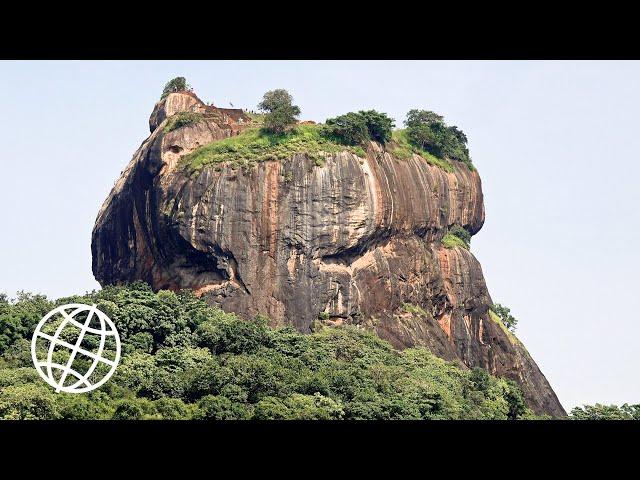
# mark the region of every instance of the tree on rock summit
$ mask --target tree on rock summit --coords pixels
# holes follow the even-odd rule
[[[167,96],[171,93],[173,93],[191,90],[191,86],[186,81],[185,77],[175,77],[166,83],[161,96],[161,100]]]
[[[275,89],[264,94],[263,99],[258,105],[258,109],[266,112],[263,127],[266,131],[277,134],[281,134],[297,122],[297,117],[301,111],[299,107],[293,104],[293,98],[285,89]]]

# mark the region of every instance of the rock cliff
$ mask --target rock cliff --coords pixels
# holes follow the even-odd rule
[[[321,324],[354,324],[373,330],[399,348],[423,344],[441,357],[518,381],[533,411],[562,417],[565,413],[551,387],[521,343],[489,315],[490,298],[479,263],[469,251],[461,247],[445,248],[441,241],[451,226],[459,225],[476,234],[484,223],[484,210],[480,176],[458,161],[450,173],[416,155],[400,160],[378,143],[368,144],[365,157],[346,151],[328,154],[321,164],[303,152],[278,161],[263,161],[243,169],[227,164],[210,165],[189,174],[180,160],[199,147],[237,134],[252,120],[241,111],[206,106],[193,93],[174,93],[157,103],[149,121],[151,134],[140,146],[98,214],[92,240],[93,272],[102,285],[145,279],[156,289],[190,288],[222,308],[248,317],[260,313],[269,316],[276,325],[291,325],[306,333]],[[202,120],[170,131],[165,127],[173,114],[186,111],[200,113]]]

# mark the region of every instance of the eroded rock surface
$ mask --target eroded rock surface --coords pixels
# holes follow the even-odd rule
[[[192,288],[212,303],[247,317],[260,313],[269,316],[276,325],[293,325],[302,332],[310,332],[318,322],[330,324],[354,324],[373,330],[399,348],[422,344],[441,357],[516,380],[522,387],[528,403],[536,412],[559,416],[566,414],[545,378],[520,342],[494,322],[487,313],[491,302],[478,260],[463,247],[443,248],[441,238],[455,223],[476,234],[485,220],[480,175],[455,161],[455,172],[448,173],[418,156],[400,161],[375,142],[368,145],[366,158],[345,152],[327,156],[322,167],[302,153],[285,160],[261,162],[247,171],[220,165],[205,167],[195,176],[187,175],[178,160],[200,146],[236,134],[249,119],[239,111],[208,108],[192,94],[176,92],[157,104],[150,119],[151,135],[137,151],[99,212],[92,238],[93,272],[102,285],[145,279],[156,289]],[[168,116],[184,110],[204,113],[204,121],[166,133],[162,130]]]

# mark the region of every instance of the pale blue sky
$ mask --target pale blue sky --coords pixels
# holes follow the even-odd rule
[[[639,200],[640,62],[499,61],[495,62],[214,61],[120,62],[4,62],[0,62],[0,115],[2,183],[0,189],[0,291],[12,295],[22,289],[58,297],[98,288],[91,272],[90,236],[97,211],[134,151],[148,135],[147,119],[167,79],[183,74],[203,100],[253,109],[266,89],[287,88],[303,111],[301,118],[319,121],[348,111],[373,108],[389,113],[400,124],[409,108],[436,110],[468,134],[471,156],[482,177],[487,217],[484,228],[472,240],[472,250],[481,262],[492,298],[510,307],[520,322],[517,332],[567,408],[584,403],[640,403],[640,357],[636,348],[640,333],[636,307],[640,255]]]

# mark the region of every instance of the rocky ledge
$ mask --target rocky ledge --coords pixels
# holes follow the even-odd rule
[[[492,304],[478,260],[464,247],[445,248],[440,240],[456,224],[475,234],[484,223],[483,198],[479,173],[456,161],[450,173],[416,155],[401,160],[379,144],[371,141],[362,157],[348,150],[326,154],[322,163],[301,152],[282,160],[258,162],[243,170],[227,163],[210,165],[190,173],[180,160],[199,147],[238,134],[252,119],[240,110],[220,109],[203,104],[193,93],[172,93],[156,105],[150,120],[151,134],[134,155],[99,212],[92,238],[93,272],[102,285],[144,280],[157,289],[191,288],[212,303],[246,317],[261,313],[271,318],[274,325],[291,325],[306,333],[321,325],[353,324],[373,330],[399,348],[422,344],[443,358],[518,381],[532,410],[556,417],[566,415],[552,389],[523,345],[488,314]],[[200,121],[171,130],[165,128],[172,116],[184,111],[201,114]]]

